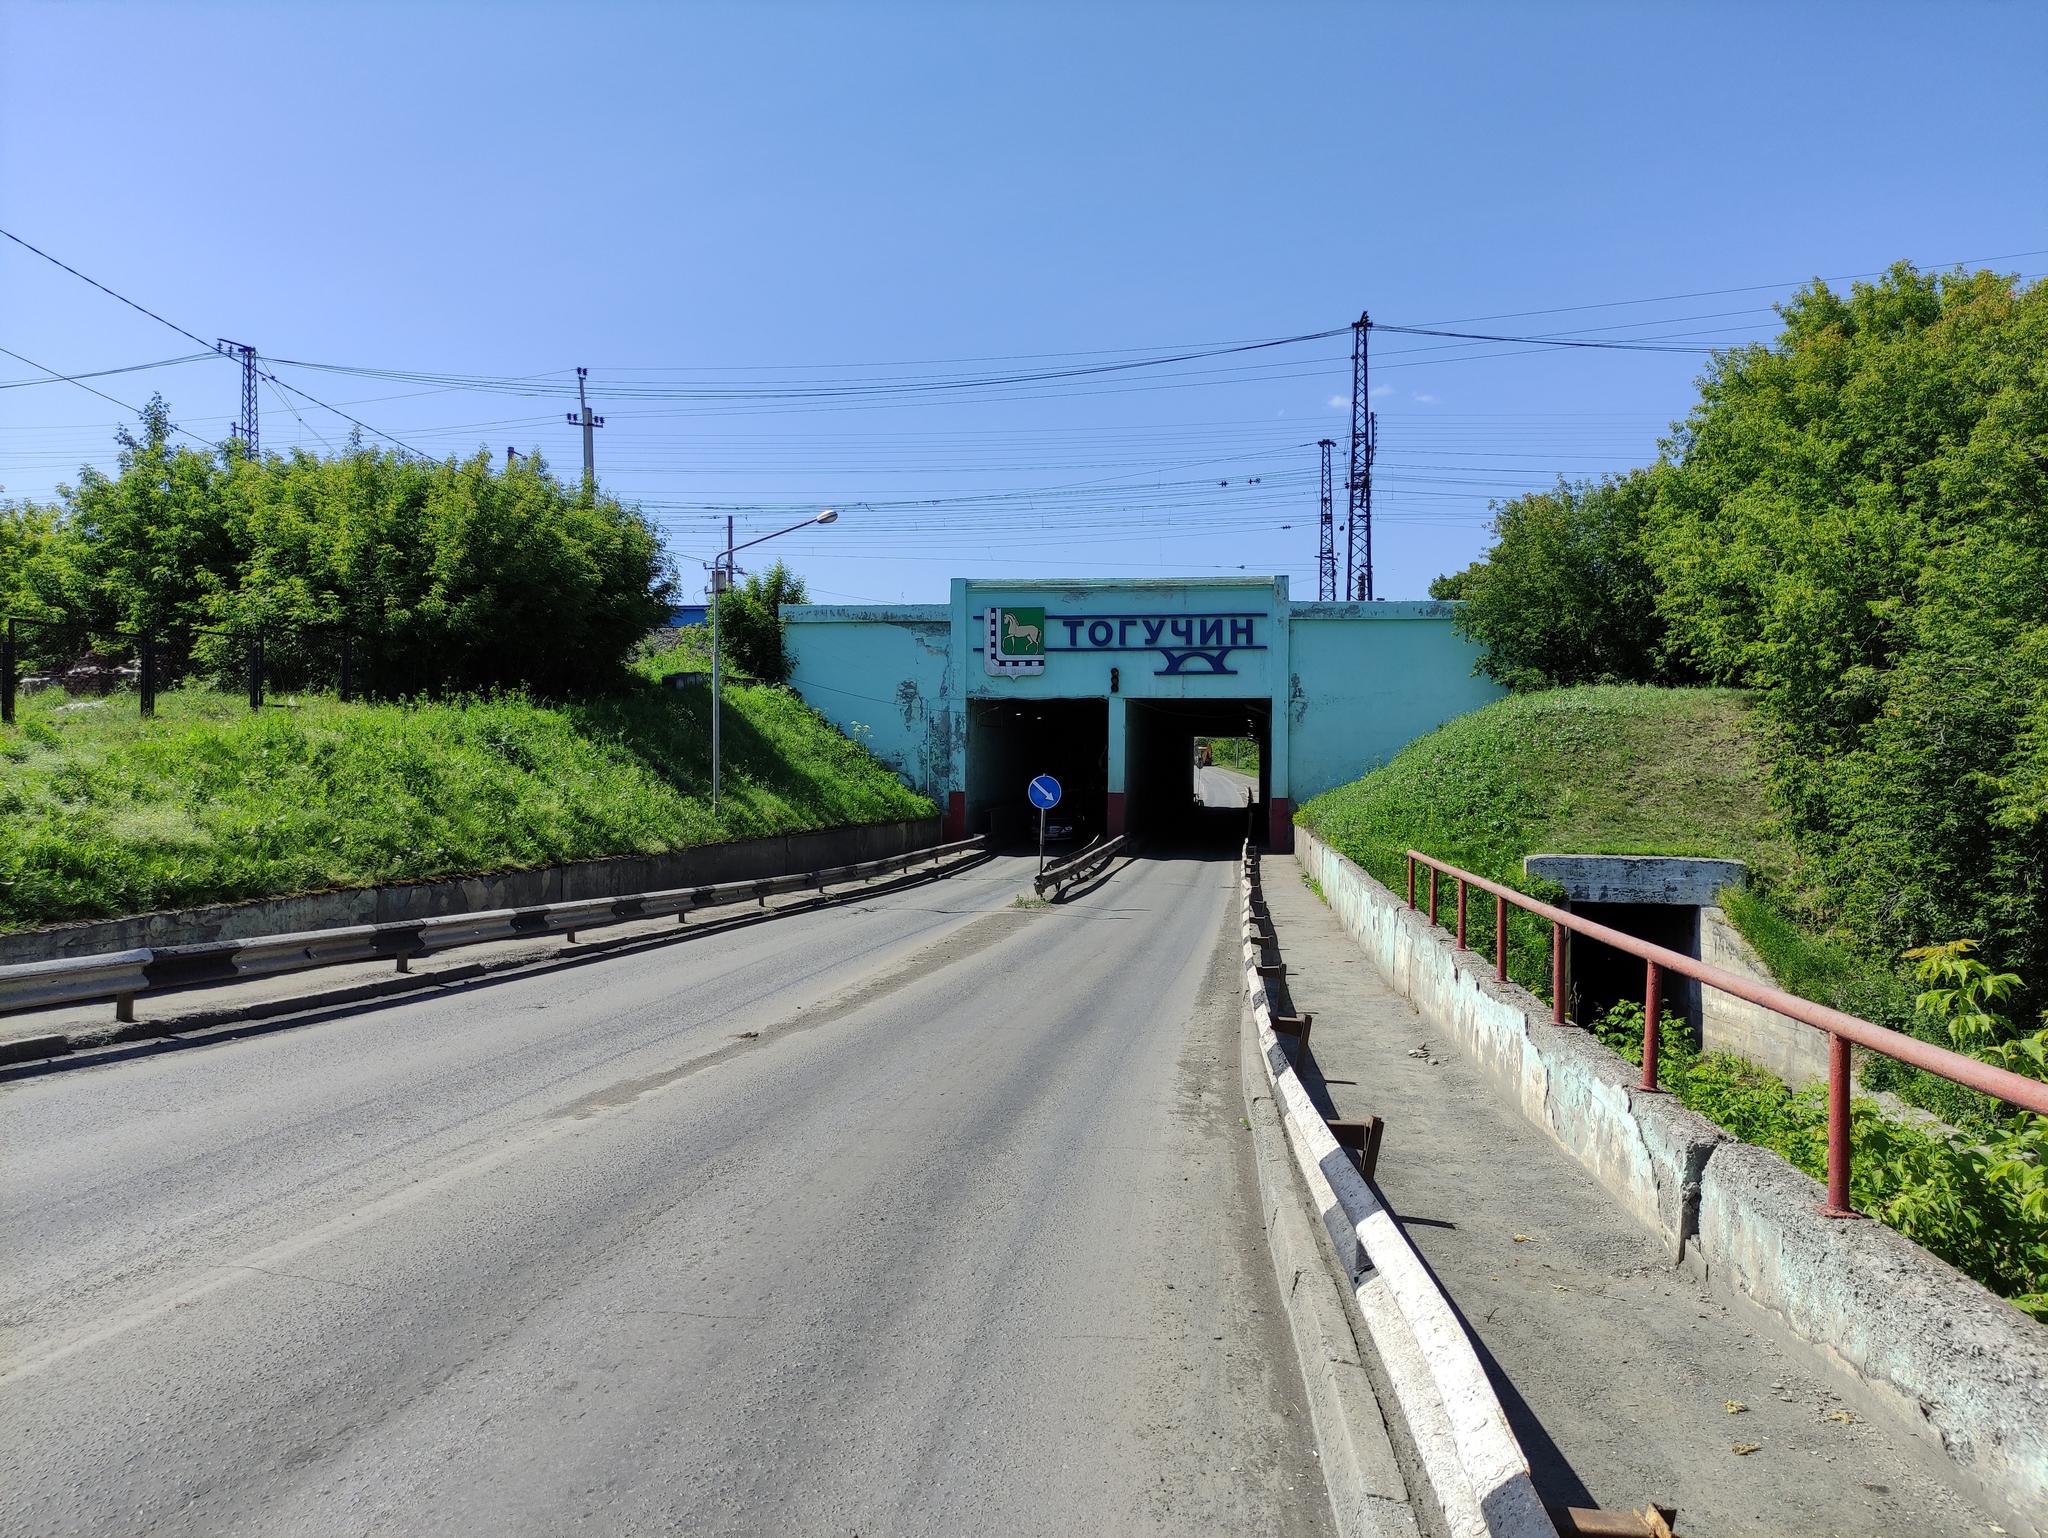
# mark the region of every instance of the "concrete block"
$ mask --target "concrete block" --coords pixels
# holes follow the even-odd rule
[[[1739,861],[1671,857],[1546,854],[1525,857],[1525,872],[1563,886],[1571,902],[1634,903],[1704,906],[1716,903],[1722,889],[1746,886],[1747,866]]]

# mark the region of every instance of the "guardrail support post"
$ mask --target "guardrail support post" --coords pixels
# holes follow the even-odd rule
[[[1429,892],[1428,913],[1429,923],[1433,928],[1437,925],[1438,912],[1437,891],[1437,871],[1435,866],[1431,865],[1429,869]]]
[[[264,666],[262,633],[260,627],[251,633],[248,655],[249,704],[252,711],[260,711],[263,703]]]
[[[1660,1043],[1660,1004],[1661,970],[1656,962],[1647,962],[1646,967],[1645,1004],[1645,1020],[1641,1087],[1647,1091],[1658,1091],[1658,1058]]]
[[[1498,981],[1505,981],[1507,976],[1507,904],[1504,898],[1496,896],[1496,977]]]
[[[406,953],[400,952],[395,957],[395,972],[400,973],[410,973],[409,957]]]
[[[1850,1205],[1852,1155],[1851,1144],[1851,1043],[1840,1034],[1829,1032],[1827,1203],[1820,1211],[1826,1216],[1838,1218],[1862,1217]]]
[[[138,649],[139,669],[140,712],[143,717],[153,717],[156,709],[156,644],[153,632],[145,631],[141,636]]]
[[[115,1018],[118,1023],[132,1023],[134,1019],[134,1002],[135,996],[132,992],[116,995],[115,1004]]]
[[[1562,924],[1552,923],[1551,989],[1553,996],[1553,1024],[1562,1025],[1566,1022],[1566,1004],[1564,992],[1564,974],[1565,930]]]
[[[1416,906],[1415,881],[1415,861],[1412,853],[1407,859],[1407,906],[1412,911]]]
[[[1459,951],[1466,949],[1467,939],[1467,887],[1461,876],[1457,881],[1457,916],[1456,947]]]
[[[16,629],[14,620],[10,619],[5,622],[4,636],[0,636],[0,723],[14,725],[16,718],[17,673],[16,668]]]

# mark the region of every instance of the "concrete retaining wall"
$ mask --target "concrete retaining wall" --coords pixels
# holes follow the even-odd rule
[[[1490,958],[1456,950],[1451,937],[1305,829],[1298,829],[1297,856],[1354,938],[1433,1029],[1452,1037],[1532,1123],[1546,1130],[1622,1203],[1714,1284],[1759,1307],[1853,1375],[1916,1432],[1936,1431],[1960,1486],[1994,1510],[2011,1532],[2048,1537],[2048,1330],[1881,1223],[1822,1218],[1823,1187],[1766,1150],[1741,1144],[1666,1096],[1645,1094],[1631,1085],[1639,1072],[1584,1031],[1551,1025],[1548,1007],[1520,987],[1495,982]]]
[[[864,862],[939,844],[942,819],[936,817],[859,825],[704,846],[666,854],[590,861],[443,880],[272,898],[0,934],[0,965],[84,956],[141,947],[151,948],[423,918],[768,877]]]
[[[1795,1087],[1826,1076],[1828,1068],[1827,1038],[1820,1032],[1743,999],[1710,988],[1701,990],[1701,1039],[1704,1050],[1734,1053],[1762,1066]],[[1700,959],[1706,964],[1773,986],[1779,985],[1760,958],[1719,907],[1708,906],[1700,909]]]

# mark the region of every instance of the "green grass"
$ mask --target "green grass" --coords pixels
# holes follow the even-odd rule
[[[1397,892],[1406,890],[1406,850],[1411,847],[1538,897],[1560,895],[1522,872],[1524,855],[1547,852],[1700,856],[1743,860],[1764,888],[1782,887],[1796,876],[1797,858],[1768,815],[1749,703],[1738,690],[1597,686],[1514,696],[1457,719],[1411,744],[1385,766],[1304,804],[1296,819]],[[1510,971],[1519,981],[1538,990],[1548,988],[1548,926],[1510,911]],[[1492,948],[1492,903],[1474,902],[1467,933],[1482,950]]]
[[[619,697],[545,706],[518,696],[433,703],[345,705],[321,695],[279,700],[254,715],[237,696],[188,688],[161,695],[155,720],[140,720],[133,694],[74,702],[53,691],[23,698],[17,727],[0,730],[0,930],[253,897],[531,867],[564,861],[669,851],[713,842],[846,824],[931,815],[933,807],[791,693],[776,688],[734,688],[725,696],[723,805],[717,818],[709,808],[709,690],[644,687]]]
[[[1560,895],[1522,872],[1524,855],[1547,852],[1700,856],[1743,860],[1750,868],[1750,889],[1726,893],[1722,906],[1783,988],[1803,997],[1948,1047],[1946,1037],[1913,1016],[1913,989],[1900,974],[1875,964],[1802,919],[1819,909],[1803,881],[1801,861],[1769,811],[1753,708],[1740,690],[1591,686],[1516,695],[1446,724],[1367,776],[1306,803],[1297,819],[1397,892],[1406,887],[1405,849],[1413,847],[1537,897]],[[1872,1057],[1860,1068],[1861,1080],[1964,1127],[1989,1128],[1997,1114],[1987,1098],[1916,1069]],[[1548,997],[1548,926],[1510,910],[1510,973],[1518,982]],[[1467,936],[1481,950],[1492,950],[1493,905],[1482,898],[1472,908]]]

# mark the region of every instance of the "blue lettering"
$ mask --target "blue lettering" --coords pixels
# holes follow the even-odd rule
[[[1174,637],[1184,644],[1193,644],[1195,627],[1192,619],[1176,619],[1171,621],[1169,627]]]
[[[1063,620],[1059,622],[1065,625],[1069,632],[1068,642],[1070,650],[1078,646],[1078,633],[1083,622],[1079,620]]]
[[[1205,618],[1201,621],[1199,645],[1208,646],[1220,646],[1223,642],[1223,629],[1224,621],[1220,618],[1211,619]]]
[[[1118,630],[1117,643],[1120,648],[1128,648],[1128,631],[1131,625],[1138,622],[1130,618],[1121,618],[1118,622]]]
[[[1096,647],[1103,647],[1110,644],[1114,636],[1114,628],[1106,621],[1097,620],[1089,624],[1088,633],[1091,644]]]
[[[1147,647],[1156,645],[1165,626],[1165,621],[1140,620],[1146,632],[1146,643]]]
[[[1230,645],[1235,646],[1250,646],[1253,641],[1253,622],[1250,618],[1240,619],[1233,618],[1230,623]]]

